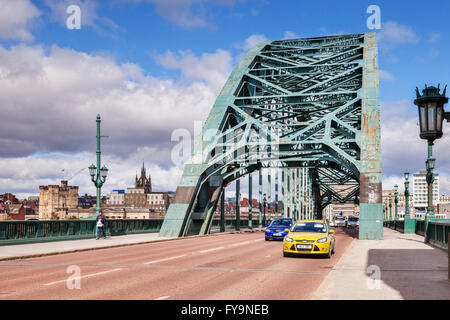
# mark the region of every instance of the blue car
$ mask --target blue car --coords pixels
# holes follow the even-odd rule
[[[295,221],[291,218],[276,218],[266,227],[265,234],[265,241],[278,239],[279,240],[283,240],[287,233],[284,229],[290,229],[290,228],[294,222]]]

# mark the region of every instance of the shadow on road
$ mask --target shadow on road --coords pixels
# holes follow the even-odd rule
[[[370,249],[368,253],[367,266],[375,266],[379,268],[381,281],[400,293],[404,299],[411,300],[424,299],[428,300],[441,299],[447,300],[450,299],[450,283],[447,278],[448,276],[447,257],[440,249],[434,248],[428,249]],[[370,276],[374,279],[375,273]]]

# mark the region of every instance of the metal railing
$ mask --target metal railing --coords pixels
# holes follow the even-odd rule
[[[0,245],[20,244],[81,239],[96,238],[96,221],[92,220],[27,220],[25,221],[0,221]],[[109,236],[144,233],[155,233],[159,232],[165,218],[157,218],[155,219],[108,219],[106,225],[105,233]],[[236,219],[226,218],[225,223],[225,229],[236,228]],[[248,219],[240,219],[240,227],[244,228],[248,226]],[[212,228],[217,229],[220,225],[220,220],[213,220]],[[253,220],[253,228],[258,228],[258,220]]]
[[[416,219],[416,226],[415,233],[422,236],[425,236],[425,232],[426,226],[425,220],[420,219]]]
[[[438,220],[434,219],[430,221],[426,227],[426,233],[425,242],[432,244],[434,246],[436,246],[446,250],[448,249],[448,235],[450,231],[450,219],[440,219]]]
[[[384,227],[390,228],[391,229],[396,230],[403,233],[404,231],[404,220],[396,220],[398,221],[392,220],[385,220],[383,223]]]

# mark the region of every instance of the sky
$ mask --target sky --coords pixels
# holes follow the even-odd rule
[[[441,0],[420,1],[360,1],[338,0],[310,1],[223,0],[0,0],[0,193],[10,192],[22,197],[39,194],[39,185],[58,184],[61,179],[69,179],[69,184],[79,186],[79,193],[96,194],[86,168],[96,160],[96,114],[102,117],[102,146],[102,158],[110,173],[101,193],[133,186],[135,176],[144,161],[155,191],[175,191],[183,170],[183,161],[172,161],[178,133],[194,135],[196,126],[206,118],[217,96],[233,68],[250,48],[261,41],[370,32],[376,32],[379,43],[379,59],[383,184],[383,189],[390,189],[397,183],[403,191],[403,173],[406,169],[413,173],[425,169],[427,142],[420,140],[416,107],[413,103],[416,85],[421,89],[426,85],[450,84],[450,45],[447,18],[450,2]],[[450,194],[450,149],[450,126],[444,124],[444,137],[435,143],[436,170],[440,176],[440,194]],[[367,11],[371,4],[380,8],[380,29],[370,30],[367,23],[374,11]],[[72,28],[74,22],[71,4],[80,8],[80,28]]]

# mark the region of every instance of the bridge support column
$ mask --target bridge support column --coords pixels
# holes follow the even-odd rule
[[[225,189],[224,187],[221,194],[220,203],[220,208],[221,206],[220,215],[220,232],[225,232]]]
[[[360,206],[359,239],[383,239],[382,184],[380,130],[380,116],[378,76],[378,53],[375,34],[367,34],[365,38],[364,45],[365,57],[363,65],[363,71],[364,75],[363,79],[361,115],[361,149],[360,172]]]

